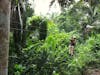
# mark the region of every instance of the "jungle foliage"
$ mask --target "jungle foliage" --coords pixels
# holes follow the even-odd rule
[[[63,11],[60,15],[53,17],[49,19],[45,17],[41,16],[37,16],[33,14],[30,18],[30,16],[27,16],[26,27],[27,31],[26,32],[26,43],[24,47],[21,47],[21,53],[19,56],[16,52],[16,47],[14,46],[15,42],[14,42],[12,33],[11,31],[10,43],[10,47],[9,66],[9,75],[84,75],[84,72],[87,67],[93,67],[100,68],[100,25],[99,27],[100,21],[99,22],[100,16],[100,4],[99,4],[92,6],[88,3],[83,1],[84,0],[80,0],[80,1],[76,3],[72,3],[73,6],[69,6],[66,11]],[[75,47],[74,56],[70,56],[68,47],[70,39],[72,36],[73,35],[77,37],[77,43]],[[82,37],[86,35],[84,35],[82,33],[82,28],[84,24],[94,26],[96,28],[85,37]]]

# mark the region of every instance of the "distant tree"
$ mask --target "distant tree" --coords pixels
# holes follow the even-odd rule
[[[12,0],[11,3],[12,4],[11,9],[11,25],[10,23],[11,29],[12,34],[13,32],[13,37],[15,48],[15,52],[18,56],[19,55],[21,54],[21,50],[24,46],[25,48],[26,40],[26,31],[24,30],[28,29],[26,27],[26,23],[27,17],[31,16],[33,12],[31,8],[30,9],[30,5],[29,5],[27,0],[17,0],[19,1],[16,0]]]
[[[65,8],[74,2],[74,0],[57,0],[57,2],[58,2],[60,6],[62,11],[65,9],[63,8]],[[53,5],[56,0],[52,0],[50,3],[50,7]]]

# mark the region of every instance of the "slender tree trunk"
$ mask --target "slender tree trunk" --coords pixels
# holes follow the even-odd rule
[[[10,23],[10,1],[8,0],[0,0],[0,75],[8,75],[8,57],[9,43],[9,37]]]

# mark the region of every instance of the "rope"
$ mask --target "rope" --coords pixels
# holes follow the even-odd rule
[[[33,30],[26,29],[22,29],[14,28],[10,28],[10,29],[18,31],[24,31],[29,32]],[[0,30],[4,30],[6,28],[0,28]],[[46,33],[43,32],[38,32],[44,34]]]

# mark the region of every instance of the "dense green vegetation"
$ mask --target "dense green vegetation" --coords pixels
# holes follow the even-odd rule
[[[60,15],[49,18],[49,19],[45,17],[41,16],[32,15],[31,17],[27,16],[26,27],[27,31],[26,32],[25,38],[26,37],[25,41],[26,41],[24,46],[23,48],[20,44],[21,50],[19,51],[19,49],[17,52],[16,46],[14,46],[15,43],[13,37],[13,32],[11,32],[10,43],[10,47],[9,66],[9,75],[84,75],[84,73],[85,69],[89,67],[100,68],[100,28],[99,24],[97,22],[99,21],[100,17],[100,4],[99,4],[92,6],[88,4],[87,6],[84,1],[80,1],[77,3],[72,3],[73,7],[69,7],[68,9],[63,11]],[[75,47],[74,56],[70,56],[69,54],[69,50],[68,46],[69,46],[70,39],[72,36],[72,35],[76,36],[77,40],[77,43]],[[84,34],[82,28],[85,25],[95,26],[95,27],[92,31],[85,35]],[[21,52],[19,54],[18,51]]]

